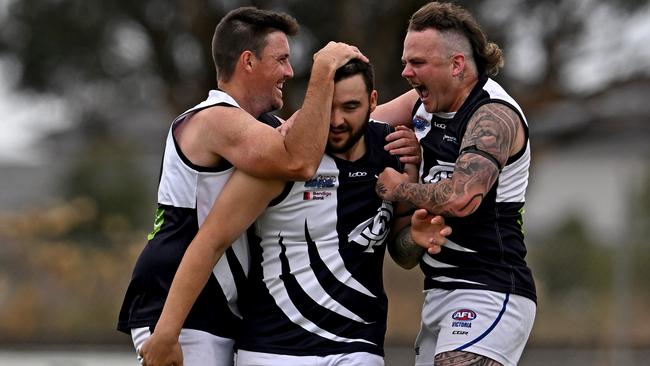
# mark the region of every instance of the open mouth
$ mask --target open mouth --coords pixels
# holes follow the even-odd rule
[[[426,99],[429,95],[429,91],[428,90],[425,86],[421,85],[413,85],[413,87],[416,91],[420,97],[421,101],[422,100]]]

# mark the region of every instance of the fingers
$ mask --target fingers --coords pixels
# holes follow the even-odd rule
[[[336,70],[337,69],[345,64],[352,59],[358,59],[364,62],[369,62],[368,58],[358,49],[358,47],[341,42],[336,42],[330,41],[327,45],[317,52],[314,56],[314,61],[321,58],[327,62],[332,62]]]
[[[400,161],[405,164],[413,164],[418,165],[421,161],[421,148],[417,139],[413,132],[409,129],[403,126],[397,126],[398,130],[386,136],[386,141],[388,142],[383,148],[392,155],[397,155],[400,157]]]
[[[421,220],[425,220],[427,216],[428,215],[429,215],[428,211],[425,209],[417,209],[412,216],[412,219]]]

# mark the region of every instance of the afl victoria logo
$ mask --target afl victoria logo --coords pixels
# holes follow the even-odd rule
[[[468,309],[462,309],[454,312],[452,316],[453,319],[459,321],[471,321],[475,319],[477,314],[473,311]]]

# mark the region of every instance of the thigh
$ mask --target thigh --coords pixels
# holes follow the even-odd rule
[[[179,340],[183,353],[183,364],[186,366],[232,366],[234,362],[233,357],[233,353],[234,340],[216,336],[207,332],[191,329],[182,329],[180,335]]]
[[[473,357],[472,354],[487,357],[504,365],[516,365],[522,353],[533,325],[536,307],[532,300],[519,296],[488,291],[466,290],[456,290],[448,293],[445,297],[443,310],[445,314],[440,321],[440,332],[437,338],[436,354],[453,351],[455,353],[444,356],[463,357]],[[456,352],[465,352],[464,356]]]
[[[438,294],[439,290],[426,290],[422,309],[420,330],[417,336],[414,347],[415,355],[415,366],[432,366],[436,352],[437,339],[440,329],[439,325],[440,321],[440,316],[445,312],[438,312],[441,306],[438,299],[441,296]]]
[[[249,351],[240,349],[237,353],[236,360],[236,366],[284,366],[288,365],[297,366],[312,366],[319,365],[320,357],[312,356],[296,356],[275,354]]]
[[[183,364],[186,366],[233,366],[233,350],[234,340],[226,338],[219,337],[206,332],[197,330],[183,328],[180,333],[179,340],[183,354]],[[131,330],[134,345],[137,352],[145,341],[151,336],[150,328],[146,327],[141,328],[135,328]]]
[[[353,352],[355,353],[338,354],[336,355],[326,356],[323,366],[384,366],[384,358],[378,355],[366,352]]]

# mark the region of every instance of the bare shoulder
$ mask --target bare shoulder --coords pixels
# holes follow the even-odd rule
[[[416,91],[412,89],[405,93],[387,102],[377,106],[371,115],[374,120],[383,121],[388,123],[394,126],[404,124],[410,127],[411,121],[411,113],[413,108],[419,97]]]
[[[503,164],[511,154],[512,151],[518,150],[518,145],[522,144],[522,122],[518,114],[511,108],[501,103],[489,103],[478,108],[471,118],[467,126],[467,129],[463,138],[462,148],[473,146],[492,155]]]
[[[229,124],[250,123],[256,120],[248,113],[240,108],[228,106],[223,106],[217,105],[197,111],[192,118],[210,125],[217,123],[222,124]]]

